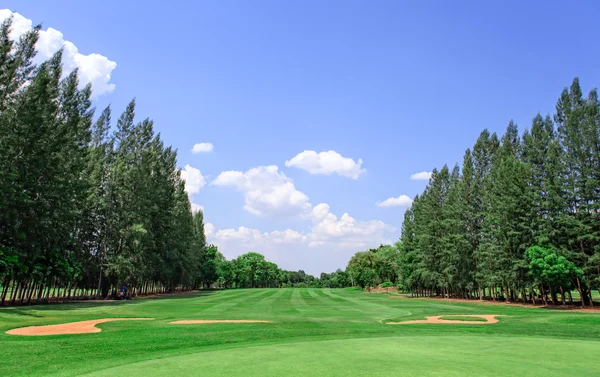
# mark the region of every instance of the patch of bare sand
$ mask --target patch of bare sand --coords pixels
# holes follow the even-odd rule
[[[379,287],[374,287],[369,289],[365,289],[365,292],[363,293],[392,293],[397,294],[399,293],[397,287],[383,287],[377,286]]]
[[[442,315],[439,316],[427,316],[425,320],[417,320],[398,322],[388,322],[387,324],[393,325],[412,324],[461,324],[484,325],[498,323],[497,315],[450,315],[456,317],[474,317],[481,318],[486,320],[486,322],[479,321],[457,320],[447,320],[441,319]]]
[[[181,320],[179,321],[169,322],[169,324],[180,324],[184,325],[197,324],[203,324],[226,323],[272,323],[272,321],[260,320]]]
[[[92,320],[66,323],[54,325],[34,326],[13,329],[5,332],[7,333],[5,334],[27,336],[43,336],[52,335],[75,334],[96,333],[101,331],[101,329],[95,326],[101,323],[116,321],[129,321],[154,320],[154,318],[106,318],[104,319]]]

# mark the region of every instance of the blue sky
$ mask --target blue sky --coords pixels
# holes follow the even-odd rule
[[[95,105],[100,109],[110,103],[117,114],[136,96],[138,118],[151,117],[165,141],[179,149],[179,165],[186,170],[192,201],[204,208],[210,239],[230,258],[248,251],[259,251],[286,269],[301,269],[314,274],[343,267],[354,252],[398,239],[406,200],[400,195],[414,196],[424,188],[426,180],[411,180],[411,175],[448,164],[460,163],[465,149],[472,146],[483,127],[501,133],[511,118],[524,130],[538,111],[551,114],[561,90],[577,75],[586,91],[600,83],[597,17],[600,7],[596,1],[561,2],[545,1],[464,2],[336,1],[214,1],[210,2],[108,1],[98,2],[5,0],[1,6],[54,30],[46,41],[72,41],[72,60],[97,86]],[[211,143],[215,148],[211,152],[191,153],[195,143]],[[401,199],[385,203],[400,204],[382,207],[375,204],[393,197]],[[110,79],[94,76],[110,73]]]

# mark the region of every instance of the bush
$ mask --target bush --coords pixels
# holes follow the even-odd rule
[[[380,284],[381,289],[382,288],[394,287],[393,286],[395,285],[391,282],[387,281]]]

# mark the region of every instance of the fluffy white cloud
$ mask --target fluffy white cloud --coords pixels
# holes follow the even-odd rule
[[[79,52],[78,48],[71,42],[66,40],[61,32],[53,28],[49,28],[46,30],[40,30],[39,39],[36,45],[37,54],[33,62],[38,64],[48,59],[62,47],[64,50],[63,57],[64,75],[70,73],[73,69],[78,68],[79,74],[80,86],[82,87],[89,83],[92,83],[93,96],[98,96],[112,92],[115,88],[115,84],[110,83],[112,71],[116,68],[117,64],[106,57],[96,53],[92,53],[85,55]],[[24,17],[21,14],[12,12],[8,9],[0,9],[0,22],[12,15],[13,15],[13,23],[10,37],[15,40],[32,28],[33,24],[32,20]]]
[[[205,224],[205,230],[210,242],[214,242],[218,244],[235,243],[243,247],[251,247],[256,246],[271,247],[281,244],[303,244],[313,247],[327,245],[331,250],[351,248],[356,251],[367,246],[375,246],[382,242],[385,233],[395,231],[395,228],[377,220],[365,221],[358,221],[345,212],[340,218],[329,211],[329,205],[322,203],[314,207],[310,215],[312,222],[311,231],[304,233],[290,229],[281,231],[263,232],[256,229],[241,226],[236,229],[223,229],[216,231],[212,224]]]
[[[379,220],[359,221],[346,213],[339,217],[332,213],[328,204],[321,203],[313,207],[305,194],[297,190],[292,181],[275,166],[261,166],[245,171],[224,171],[211,184],[221,186],[232,186],[245,195],[245,208],[248,212],[258,215],[293,215],[310,222],[310,227],[305,231],[289,229],[278,231],[266,232],[242,226],[236,229],[223,229],[216,231],[213,226],[208,240],[222,247],[228,257],[234,257],[246,251],[259,251],[272,258],[276,258],[284,252],[290,259],[297,252],[323,253],[334,252],[355,252],[368,247],[375,247],[390,237],[390,232],[394,232],[395,228]]]
[[[241,226],[237,229],[222,229],[216,232],[212,238],[216,241],[225,242],[236,241],[244,246],[250,246],[265,245],[271,243],[275,244],[294,243],[299,243],[305,241],[307,237],[297,231],[291,229],[287,229],[283,231],[261,232],[256,229]],[[214,227],[212,227],[210,232],[214,232]],[[205,227],[205,232],[208,234]]]
[[[207,153],[211,152],[214,148],[213,144],[211,143],[198,143],[194,145],[192,149],[192,153],[196,154],[197,153]]]
[[[277,166],[272,165],[270,166],[261,166],[251,169],[246,172],[234,171],[224,171],[211,183],[220,186],[230,186],[235,188],[244,194],[245,202],[244,209],[249,212],[258,216],[303,216],[309,213],[311,209],[308,196],[296,189],[291,179],[278,170]]]
[[[428,180],[431,178],[432,172],[428,172],[424,171],[422,172],[416,173],[411,175],[410,179],[413,180]]]
[[[204,225],[205,235],[207,238],[212,236],[214,234],[215,228],[213,224],[211,223],[205,223]]]
[[[195,203],[191,202],[191,207],[192,213],[195,213],[199,211],[204,211],[204,207]]]
[[[354,247],[358,249],[367,245],[376,243],[381,240],[384,233],[395,231],[394,227],[390,226],[379,220],[362,221],[358,221],[347,213],[345,213],[339,218],[330,211],[329,205],[322,203],[314,207],[312,213],[313,224],[310,233],[308,234],[309,246],[316,246],[328,244],[343,248],[346,247]]]
[[[312,174],[330,175],[335,173],[341,176],[357,179],[363,173],[367,170],[361,168],[363,161],[359,158],[357,162],[352,159],[344,157],[332,150],[318,153],[310,150],[305,150],[284,163],[288,167],[296,167],[307,171]]]
[[[185,181],[185,189],[188,194],[191,198],[195,194],[196,194],[204,187],[206,183],[205,179],[202,174],[201,171],[187,164],[181,171],[181,176]]]
[[[383,201],[378,202],[375,204],[379,207],[384,207],[405,206],[410,206],[412,203],[412,199],[406,195],[401,195],[397,197],[391,197]]]

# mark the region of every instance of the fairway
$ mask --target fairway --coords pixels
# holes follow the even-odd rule
[[[592,361],[600,352],[600,313],[582,313],[498,304],[468,303],[429,299],[411,299],[389,294],[366,294],[355,289],[299,288],[209,291],[122,302],[82,303],[28,307],[0,308],[0,347],[3,356],[0,371],[1,376],[155,376],[172,375],[201,376],[303,376],[308,375],[331,376],[359,375],[364,376],[504,376],[509,374],[535,376],[598,375]],[[117,321],[97,324],[101,332],[87,334],[28,337],[4,334],[8,330],[21,327],[110,318],[134,318],[156,318],[152,321]],[[473,324],[415,324],[399,326],[385,324],[393,321],[423,320],[428,316],[487,315],[497,315],[498,323],[481,326]],[[263,323],[245,323],[170,324],[170,322],[195,320],[241,320],[272,321]]]

